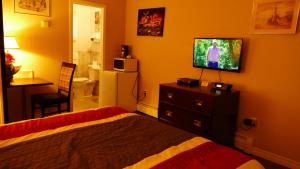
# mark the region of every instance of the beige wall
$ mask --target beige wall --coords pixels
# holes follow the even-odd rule
[[[144,89],[148,90],[148,96],[141,102],[154,107],[158,107],[159,84],[167,82],[175,82],[177,78],[182,77],[199,78],[201,70],[192,67],[193,45],[193,37],[243,37],[246,41],[242,69],[241,73],[222,72],[221,74],[223,81],[234,85],[234,88],[241,91],[240,106],[240,120],[246,117],[253,117],[257,118],[257,127],[246,133],[255,137],[255,146],[262,149],[300,162],[300,135],[298,134],[300,117],[299,97],[300,91],[300,71],[299,67],[300,59],[299,54],[300,34],[284,35],[253,35],[249,34],[249,28],[252,6],[252,1],[228,0],[216,0],[212,1],[206,0],[190,0],[186,1],[172,0],[157,1],[147,0],[140,1],[134,0],[127,0],[126,25],[126,43],[132,46],[134,56],[138,58],[140,63],[140,94]],[[138,9],[147,8],[154,7],[166,7],[164,37],[145,37],[136,35]],[[203,79],[213,81],[217,81],[218,77],[217,71],[209,70],[204,71]]]
[[[62,60],[70,61],[70,56],[68,48],[69,46],[69,6],[68,1],[55,0],[51,1],[51,16],[47,17],[32,15],[14,13],[14,1],[4,0],[3,2],[4,28],[5,36],[15,36],[19,44],[20,49],[16,51],[11,51],[16,55],[17,64],[22,64],[22,70],[34,70],[36,74],[35,75],[40,77],[44,77],[54,82],[58,81],[57,77]],[[125,0],[119,0],[113,1],[105,0],[101,0],[87,1],[88,2],[96,2],[106,6],[106,19],[105,34],[105,59],[107,68],[111,68],[112,58],[119,55],[120,51],[120,45],[124,43],[125,17]],[[49,20],[51,25],[49,28],[41,28],[39,23],[43,20]]]
[[[12,52],[16,58],[17,64],[22,64],[22,70],[33,70],[35,73],[35,77],[41,77],[55,83],[52,89],[56,89],[60,67],[63,60],[67,61],[71,60],[69,45],[69,31],[70,27],[69,23],[69,1],[53,0],[51,2],[51,17],[14,13],[14,1],[10,0],[3,0],[4,30],[6,36],[15,36],[21,48]],[[106,6],[105,49],[105,61],[107,69],[112,67],[112,58],[118,55],[120,50],[120,45],[124,43],[125,17],[125,0],[116,0],[112,1],[108,0],[94,0],[93,2],[101,3]],[[39,23],[43,20],[50,21],[50,28],[41,28]],[[49,90],[48,88],[38,89],[39,90],[33,89],[27,89],[28,94],[42,90]]]
[[[57,74],[59,73],[59,69],[62,60],[70,60],[69,48],[69,6],[68,1],[52,0],[51,3],[51,16],[47,17],[32,15],[14,13],[14,1],[8,0],[3,0],[4,26],[5,36],[15,36],[19,44],[20,49],[16,51],[12,51],[15,55],[17,59],[17,63],[23,65],[22,70],[35,70],[36,76],[45,77],[52,81],[57,82]],[[106,6],[105,45],[105,59],[107,68],[112,68],[112,58],[119,55],[120,51],[120,46],[124,41],[125,19],[125,1],[121,0],[110,1],[108,0],[95,0],[90,2],[96,2]],[[41,28],[39,23],[43,20],[48,20],[51,24],[49,28]]]
[[[58,75],[62,60],[68,60],[69,56],[68,49],[68,23],[68,3],[62,3],[58,0],[53,0],[51,4],[52,6],[51,17],[46,17],[34,15],[22,14],[14,12],[14,1],[8,0],[4,0],[3,3],[4,27],[4,32],[5,36],[15,36],[18,42],[20,49],[12,52],[16,58],[16,64],[22,64],[22,70],[33,70],[35,73],[35,77],[41,77],[51,81],[57,83],[58,79]],[[41,28],[40,23],[42,20],[46,20],[50,21],[50,28]]]

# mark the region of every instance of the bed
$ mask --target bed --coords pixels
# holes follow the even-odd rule
[[[234,168],[243,169],[263,169],[262,165],[248,156],[232,149],[215,143],[209,140],[159,122],[154,119],[129,112],[119,107],[107,107],[97,109],[59,115],[38,119],[36,119],[0,126],[0,168],[49,168],[53,169],[64,168],[77,168],[116,169],[120,168],[135,169],[153,168],[154,169],[167,169],[172,168],[185,169],[230,169]]]

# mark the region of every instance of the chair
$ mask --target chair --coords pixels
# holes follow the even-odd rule
[[[52,93],[40,94],[32,95],[31,99],[32,113],[32,118],[36,117],[35,116],[35,108],[40,108],[41,110],[41,116],[44,117],[46,116],[45,109],[48,108],[53,107],[57,107],[57,112],[50,112],[46,114],[62,113],[61,106],[61,104],[66,103],[67,103],[67,110],[62,110],[70,112],[70,102],[72,83],[73,77],[76,65],[76,64],[69,63],[63,62],[62,65],[60,73],[58,88],[58,92],[56,93]],[[36,105],[40,106],[36,107]]]

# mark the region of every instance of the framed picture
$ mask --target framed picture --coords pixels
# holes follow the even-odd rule
[[[140,9],[138,12],[138,18],[137,35],[140,36],[163,36],[164,24],[165,8],[152,8],[150,9]]]
[[[96,11],[95,14],[95,32],[100,32],[100,11]]]
[[[250,29],[251,33],[258,34],[288,34],[295,33],[296,31],[298,19],[299,11],[299,2],[300,0],[254,0],[252,15],[251,25]]]
[[[16,13],[30,14],[34,15],[49,16],[50,16],[50,0],[15,0],[14,6],[15,12]]]

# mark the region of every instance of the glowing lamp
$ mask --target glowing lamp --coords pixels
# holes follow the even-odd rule
[[[16,37],[4,37],[4,43],[5,49],[18,49],[19,47],[19,46],[15,38]]]

